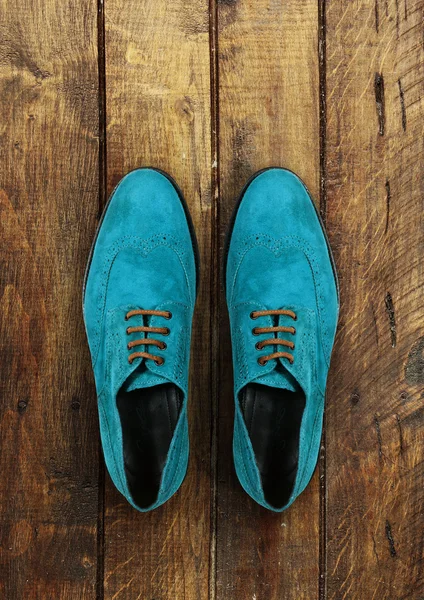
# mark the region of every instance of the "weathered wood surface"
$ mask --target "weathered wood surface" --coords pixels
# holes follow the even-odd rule
[[[327,599],[351,598],[419,600],[424,597],[423,563],[424,555],[423,521],[424,503],[423,353],[424,273],[423,258],[424,134],[424,70],[423,23],[424,1],[354,1],[328,2],[326,30],[327,50],[327,116],[326,139],[327,223],[341,280],[342,305],[339,332],[333,361],[327,410],[326,508],[327,560]]]
[[[300,2],[296,0],[280,3],[261,0],[256,2],[221,2],[218,10],[219,106],[220,243],[222,249],[225,234],[237,197],[248,178],[261,168],[281,165],[296,171],[305,181],[317,201],[319,194],[319,100],[318,13],[315,0]],[[217,566],[216,597],[220,600],[253,598],[271,600],[317,598],[319,577],[319,489],[317,473],[304,495],[287,511],[281,515],[270,513],[251,501],[238,483],[231,457],[234,408],[229,327],[225,302],[222,295],[221,304],[219,435],[218,440],[217,536]]]
[[[212,218],[209,42],[209,19],[207,3],[201,0],[189,3],[179,0],[172,3],[154,0],[138,1],[109,0],[105,5],[107,162],[107,179],[109,192],[126,172],[138,166],[154,166],[169,172],[181,187],[191,212],[199,241],[202,274],[193,333],[189,411],[191,451],[188,475],[178,493],[165,505],[152,513],[141,514],[132,509],[107,480],[105,502],[105,533],[104,598],[118,600],[181,598],[203,600],[208,597],[209,581],[211,477],[210,468],[211,426],[211,364],[213,355],[210,341],[212,291],[210,278]]]
[[[44,10],[28,1],[11,2],[2,0],[0,4],[0,309],[0,597],[5,600],[52,598],[75,599],[94,599],[96,594],[98,479],[98,430],[94,388],[82,319],[81,292],[86,259],[92,240],[98,207],[98,101],[96,6],[85,0],[68,5],[59,0],[50,0]]]
[[[0,0],[0,299],[0,343],[2,363],[0,383],[0,599],[169,600],[418,600],[424,599],[423,432],[424,341],[423,335],[424,79],[424,0],[193,0],[128,0],[39,2]],[[188,475],[179,493],[158,511],[142,515],[131,509],[110,482],[98,451],[98,427],[94,385],[81,316],[81,291],[84,268],[100,210],[113,187],[128,170],[147,165],[163,168],[176,178],[188,201],[200,244],[202,276],[194,326],[190,410],[191,456]],[[231,458],[233,415],[231,356],[227,313],[219,279],[223,239],[233,206],[244,183],[258,169],[274,165],[290,167],[306,181],[326,221],[340,276],[341,317],[330,377],[322,461],[308,489],[285,514],[270,514],[253,503],[238,485]]]

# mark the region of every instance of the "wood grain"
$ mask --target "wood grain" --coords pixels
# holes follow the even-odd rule
[[[355,598],[420,600],[424,595],[423,564],[423,467],[424,463],[423,392],[423,348],[424,270],[422,255],[424,239],[423,202],[424,181],[423,162],[424,84],[423,1],[344,0],[339,2],[327,2],[327,222],[340,274],[342,302],[340,326],[331,375],[327,422],[327,599]]]
[[[211,367],[212,357],[210,319],[212,301],[210,284],[212,209],[209,32],[208,3],[204,0],[189,3],[179,0],[171,3],[157,0],[135,1],[110,0],[105,4],[106,48],[107,165],[109,191],[127,171],[139,166],[154,166],[169,172],[182,188],[193,218],[200,246],[202,276],[193,331],[189,412],[191,451],[188,475],[180,491],[165,505],[152,513],[140,514],[130,507],[108,481],[105,505],[105,598],[174,600],[180,598],[203,600],[208,597],[209,579],[211,480],[210,471],[211,425]]]
[[[315,1],[270,2],[265,0],[252,1],[220,1],[218,13],[219,84],[220,218],[221,246],[237,196],[245,182],[256,171],[267,166],[283,166],[292,169],[303,178],[317,200],[319,189],[319,75],[318,52],[318,13]],[[310,599],[318,597],[319,563],[319,490],[317,473],[306,491],[289,510],[280,515],[271,513],[255,504],[241,489],[234,471],[231,447],[234,409],[231,364],[231,348],[226,306],[221,303],[219,434],[218,445],[217,544],[217,560],[216,597],[220,600],[264,599],[269,600]]]
[[[424,0],[187,0],[101,1],[0,0],[0,353],[0,598],[7,600],[154,600],[422,600],[424,596],[423,560],[424,348],[423,320],[424,176]],[[233,398],[229,325],[219,277],[223,240],[235,201],[244,183],[256,170],[273,165],[289,167],[304,179],[323,212],[341,280],[341,317],[328,385],[324,461],[306,491],[287,512],[275,516],[256,505],[239,487],[232,461]],[[180,491],[164,507],[145,515],[135,512],[111,485],[98,452],[98,422],[93,379],[81,314],[82,279],[99,212],[112,188],[129,169],[151,165],[168,171],[181,186],[190,208],[200,245],[202,275],[194,326],[189,409],[191,453],[188,475]]]
[[[0,351],[2,364],[0,382],[0,597],[9,600],[56,598],[74,600],[95,598],[97,553],[98,457],[97,422],[94,387],[81,313],[81,294],[84,269],[94,230],[98,204],[98,97],[96,8],[91,2],[80,0],[77,4],[51,0],[47,3],[1,0],[0,64]]]

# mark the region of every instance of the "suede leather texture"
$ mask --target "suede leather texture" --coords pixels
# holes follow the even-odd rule
[[[254,178],[245,190],[238,208],[228,247],[226,270],[226,296],[230,319],[234,373],[235,419],[233,449],[236,472],[243,488],[257,502],[268,509],[280,512],[290,506],[310,481],[317,462],[321,438],[326,384],[337,323],[339,303],[336,275],[333,269],[327,240],[312,200],[302,181],[293,173],[284,169],[274,168],[263,171]],[[251,381],[273,386],[277,359],[303,389],[307,401],[301,422],[298,469],[294,488],[287,504],[279,509],[269,505],[265,498],[255,457],[238,398],[240,390]],[[256,342],[269,338],[269,334],[254,336],[251,331],[255,327],[269,327],[273,325],[271,316],[264,316],[253,320],[249,314],[253,311],[289,309],[296,313],[298,320],[294,323],[290,316],[278,316],[278,325],[295,326],[293,365],[285,358],[274,359],[262,366],[258,364],[258,358],[274,351],[272,346],[259,351],[255,347]]]
[[[187,414],[188,377],[192,318],[196,296],[196,269],[192,238],[184,209],[176,188],[165,175],[153,169],[138,169],[125,176],[112,194],[98,231],[86,277],[83,307],[85,324],[92,360],[98,398],[101,437],[106,465],[116,487],[136,509],[145,512],[161,505],[175,493],[183,481],[187,468],[189,449]],[[131,376],[142,365],[143,369],[142,386],[147,387],[167,382],[175,384],[183,393],[183,402],[168,454],[157,499],[150,507],[141,509],[133,500],[129,491],[124,468],[122,429],[116,402],[118,392],[125,382],[131,381]],[[127,326],[169,327],[170,334],[163,338],[167,346],[164,350],[154,349],[153,353],[163,357],[166,361],[161,367],[153,361],[138,357],[129,364],[127,343],[148,334],[139,333],[127,334]],[[135,316],[126,322],[125,315],[132,309],[166,310],[172,312],[172,318],[168,320],[158,316]],[[160,334],[149,334],[156,339],[162,339]]]

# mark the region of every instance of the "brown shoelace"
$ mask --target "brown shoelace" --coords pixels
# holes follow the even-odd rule
[[[130,311],[125,315],[125,320],[127,320],[134,316],[139,315],[158,316],[169,320],[172,316],[172,313],[168,311],[148,310],[139,309]],[[155,333],[167,336],[170,332],[169,328],[165,327],[158,327],[136,326],[127,328],[127,335],[137,332],[151,333]],[[167,347],[165,342],[149,338],[142,338],[142,339],[129,342],[127,346],[129,350],[137,346],[155,346],[164,351]],[[129,355],[128,360],[130,364],[137,358],[143,358],[152,360],[159,366],[164,365],[165,359],[161,357],[145,351],[136,351]]]
[[[295,321],[298,319],[294,311],[281,309],[279,310],[272,310],[254,311],[249,315],[253,319],[264,316],[276,316],[283,315],[291,317]],[[258,335],[270,333],[275,333],[286,332],[293,335],[297,332],[294,327],[278,326],[273,327],[255,327],[252,331],[253,335]],[[257,350],[261,350],[267,346],[274,346],[278,345],[287,347],[292,350],[296,347],[293,342],[275,337],[272,337],[256,344]],[[291,364],[295,361],[292,353],[285,351],[278,351],[265,356],[261,356],[258,360],[258,363],[263,367],[269,360],[280,358],[287,358]]]

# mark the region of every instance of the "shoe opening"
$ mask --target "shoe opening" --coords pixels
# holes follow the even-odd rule
[[[300,428],[305,405],[305,396],[303,390],[291,391],[259,384],[250,383],[241,390],[239,398],[246,425],[254,451],[257,465],[260,473],[264,495],[266,502],[274,508],[279,509],[285,506],[289,500],[294,486],[298,468]]]
[[[123,448],[125,471],[130,493],[135,503],[141,508],[148,508],[156,502],[169,449],[177,422],[182,403],[182,392],[174,385],[169,383],[130,391],[121,390],[117,397],[117,406],[121,421],[123,437]]]

